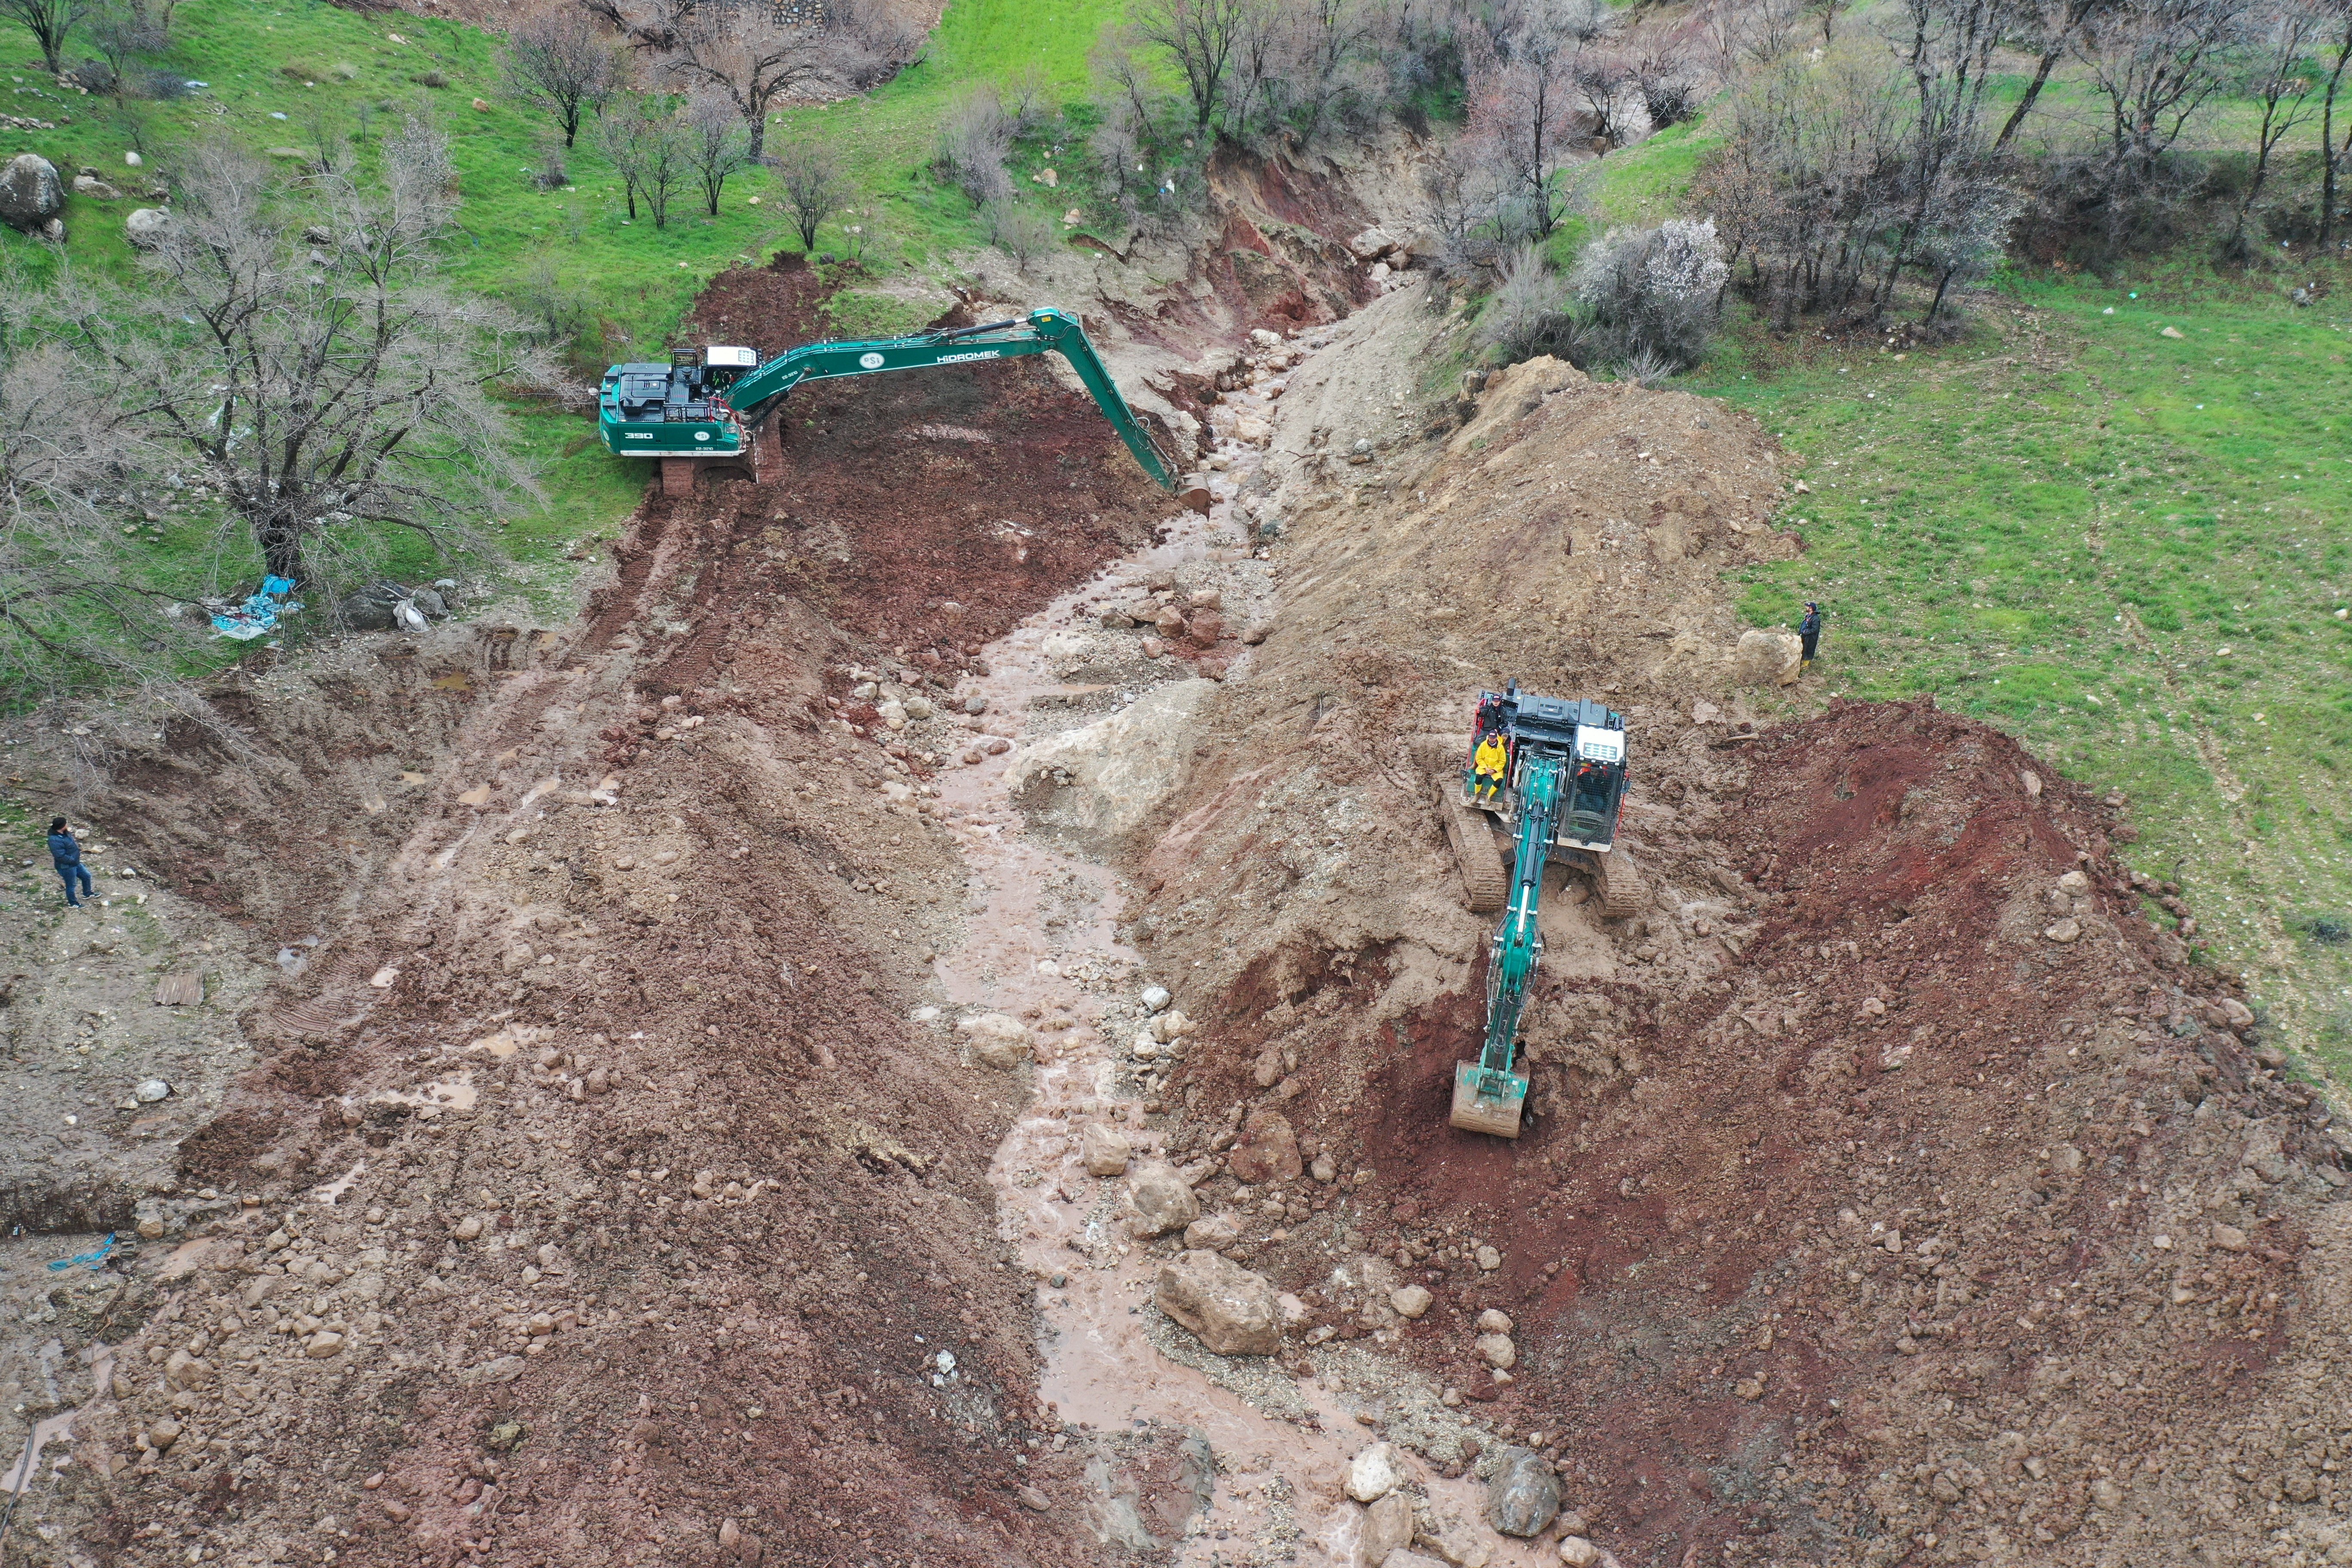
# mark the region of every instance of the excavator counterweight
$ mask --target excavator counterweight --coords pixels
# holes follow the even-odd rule
[[[1478,1058],[1457,1064],[1450,1121],[1462,1130],[1517,1138],[1529,1080],[1520,1069],[1519,1024],[1545,944],[1539,923],[1544,868],[1552,861],[1582,867],[1596,874],[1605,919],[1630,913],[1641,884],[1614,841],[1628,776],[1625,720],[1599,702],[1521,694],[1514,681],[1503,693],[1481,693],[1470,750],[1459,772],[1440,785],[1448,837],[1460,858],[1473,908],[1494,908],[1488,887],[1496,866],[1491,837],[1479,814],[1500,817],[1510,831],[1512,847],[1501,921],[1490,942],[1484,1036]]]
[[[599,425],[607,449],[617,456],[657,458],[688,471],[705,459],[758,460],[762,428],[774,409],[803,382],[1057,353],[1066,359],[1145,472],[1164,489],[1178,490],[1175,466],[1120,394],[1075,316],[1055,309],[1041,309],[1015,320],[882,340],[828,342],[802,345],[762,362],[753,349],[719,346],[674,353],[671,363],[622,363],[608,368],[599,393]],[[1186,503],[1205,510],[1206,492],[1185,491]]]

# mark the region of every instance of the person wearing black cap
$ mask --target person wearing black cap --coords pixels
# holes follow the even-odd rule
[[[1799,630],[1801,640],[1801,676],[1815,658],[1822,628],[1822,614],[1819,605],[1814,602],[1807,602]]]

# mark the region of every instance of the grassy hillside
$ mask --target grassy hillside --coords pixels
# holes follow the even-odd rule
[[[2273,282],[2169,265],[2127,279],[2017,279],[1979,310],[1979,325],[1961,345],[1910,355],[1802,337],[1779,342],[1744,323],[1692,384],[1751,409],[1802,456],[1804,558],[1752,575],[1744,605],[1758,624],[1791,623],[1802,599],[1820,598],[1830,616],[1821,691],[1881,699],[1923,694],[2012,730],[2095,786],[2125,793],[2142,835],[2133,862],[2189,890],[2214,957],[2260,974],[2294,1035],[2341,1070],[2351,1068],[2352,784],[2352,420],[2342,394],[2352,378],[2352,313],[2337,296],[2316,309],[2294,308]]]
[[[361,14],[316,0],[187,0],[175,12],[172,47],[153,63],[207,85],[177,101],[115,100],[60,89],[31,66],[13,79],[4,112],[56,122],[57,130],[0,131],[0,156],[37,151],[70,176],[88,166],[121,189],[120,200],[68,196],[65,250],[0,229],[0,251],[37,277],[61,264],[100,276],[131,279],[138,265],[122,226],[151,177],[169,173],[175,152],[194,137],[226,136],[292,165],[337,147],[365,170],[383,135],[411,112],[430,115],[449,132],[464,198],[446,273],[455,285],[499,297],[528,313],[558,313],[577,333],[574,358],[585,374],[605,360],[657,355],[704,282],[716,272],[794,246],[763,171],[736,176],[713,216],[689,193],[676,202],[667,226],[628,217],[620,184],[584,133],[568,153],[554,144],[547,121],[499,93],[494,36],[462,24],[394,13]],[[1116,6],[1108,0],[1063,0],[1042,10],[978,0],[952,5],[922,61],[871,98],[778,116],[770,144],[814,135],[835,145],[866,195],[820,236],[819,247],[848,249],[843,226],[859,224],[869,267],[887,272],[976,242],[969,203],[921,178],[940,116],[966,82],[1013,79],[1034,63],[1054,93],[1080,90],[1087,50]],[[613,537],[643,492],[645,469],[609,458],[580,416],[525,411],[519,417],[550,504],[502,521],[500,531],[525,587],[559,603],[581,542]],[[159,574],[195,566],[210,535],[198,519],[174,522],[151,542]],[[38,62],[31,36],[13,23],[0,29],[16,59]],[[906,326],[877,302],[844,331]],[[423,574],[432,563],[396,546],[389,565],[397,573]],[[539,178],[551,156],[562,156],[568,179],[551,189]]]

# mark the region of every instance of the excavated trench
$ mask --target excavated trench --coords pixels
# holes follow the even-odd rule
[[[2346,1549],[2347,1142],[2325,1101],[2285,1077],[2238,989],[2184,964],[2118,858],[2125,804],[2087,798],[1997,734],[1921,705],[1769,712],[1779,647],[1741,637],[1724,574],[1801,548],[1774,527],[1780,453],[1750,423],[1695,397],[1602,384],[1538,360],[1461,399],[1429,375],[1456,350],[1460,317],[1415,283],[1223,367],[1212,514],[1172,521],[1080,400],[1034,365],[824,393],[794,407],[794,462],[772,483],[647,504],[583,625],[538,627],[517,614],[223,683],[247,749],[123,722],[119,781],[93,807],[152,893],[145,924],[26,928],[15,1131],[34,1156],[117,1184],[157,1235],[60,1282],[45,1266],[97,1238],[7,1240],[13,1435],[47,1438],[8,1549],[38,1563],[991,1563],[1356,1564],[1399,1540],[1458,1565],[1557,1562],[1572,1533],[1603,1563],[2323,1561]],[[1444,1079],[1474,1037],[1482,941],[1434,811],[1423,738],[1456,731],[1477,689],[1507,678],[1627,712],[1640,781],[1624,837],[1652,890],[1641,914],[1606,920],[1572,878],[1549,889],[1528,1133],[1510,1144],[1447,1129]],[[1278,1299],[1276,1353],[1217,1355],[1155,1304],[1159,1273],[1188,1247],[1254,1272]],[[714,340],[814,331],[812,280],[784,270],[730,275],[703,302]],[[1523,1542],[1486,1528],[1486,1479],[1507,1458],[1556,1475],[1568,1512]],[[1311,270],[1193,334],[1329,315]],[[1345,1497],[1343,1466],[1383,1443],[1404,1511]],[[1139,1193],[1174,1180],[1200,1222],[1139,1235]],[[188,970],[204,977],[192,1009],[143,1000]],[[126,1091],[168,1068],[160,1107]]]

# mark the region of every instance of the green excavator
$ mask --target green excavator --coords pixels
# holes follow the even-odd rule
[[[750,465],[755,476],[760,472],[762,426],[792,390],[803,382],[1057,353],[1066,360],[1148,476],[1203,511],[1207,491],[1179,490],[1174,464],[1128,405],[1074,315],[1054,309],[1039,309],[1020,319],[883,340],[824,342],[796,347],[763,362],[753,348],[725,346],[677,351],[669,362],[613,364],[603,378],[599,401],[599,428],[609,451],[625,457],[662,459],[666,491],[690,486],[696,470],[706,464]]]
[[[1543,875],[1548,863],[1576,867],[1593,874],[1604,919],[1622,918],[1639,907],[1643,890],[1637,873],[1614,839],[1629,776],[1625,718],[1597,701],[1548,698],[1520,692],[1514,680],[1503,693],[1482,692],[1470,748],[1458,774],[1440,784],[1446,831],[1460,861],[1473,910],[1503,908],[1503,917],[1490,942],[1484,1037],[1477,1061],[1457,1063],[1450,1121],[1456,1129],[1517,1138],[1529,1079],[1521,1070],[1519,1025],[1545,943],[1539,923]],[[1490,820],[1500,821],[1512,840],[1507,883],[1499,873]],[[1478,773],[1479,749],[1492,740],[1504,753],[1500,778]]]

